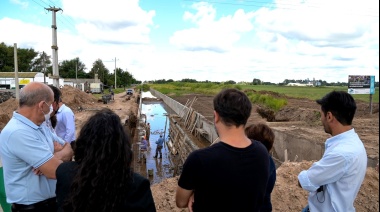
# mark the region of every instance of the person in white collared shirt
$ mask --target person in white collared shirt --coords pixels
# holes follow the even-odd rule
[[[332,91],[317,102],[321,107],[321,121],[326,133],[331,134],[332,137],[328,138],[325,143],[325,151],[323,156],[320,160],[316,162],[307,170],[302,171],[298,176],[299,184],[303,189],[309,191],[308,205],[301,211],[305,212],[309,211],[350,212],[355,212],[354,202],[365,176],[367,165],[367,156],[365,148],[357,133],[351,125],[356,111],[356,103],[351,95],[342,91]]]
[[[75,117],[73,111],[67,106],[62,102],[62,98],[60,98],[59,106],[57,111],[56,112],[57,120],[57,124],[55,128],[55,131],[59,137],[60,137],[65,141],[70,143],[73,149],[74,149],[75,145],[75,139],[76,139],[75,135],[76,131],[75,122]]]

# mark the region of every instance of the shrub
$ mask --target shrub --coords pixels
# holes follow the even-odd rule
[[[285,99],[279,98],[275,98],[271,96],[267,95],[263,95],[255,93],[249,93],[247,94],[251,102],[254,103],[262,105],[275,111],[276,112],[280,110],[283,106],[287,105],[287,100]]]

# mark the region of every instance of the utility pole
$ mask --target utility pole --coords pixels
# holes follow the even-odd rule
[[[114,88],[115,90],[117,86],[116,83],[116,71],[117,73],[116,68],[116,56],[115,59],[115,69],[114,73],[115,77],[115,88]]]
[[[59,88],[59,78],[58,59],[58,55],[57,36],[56,15],[56,12],[63,9],[60,8],[52,7],[48,8],[44,8],[47,9],[45,10],[52,11],[52,47],[51,45],[52,50],[53,64],[52,68],[53,72],[52,79],[53,77],[53,85],[58,88]]]
[[[78,88],[78,84],[77,75],[78,63],[78,59],[77,57],[76,64],[76,86],[74,87]]]
[[[44,78],[44,84],[46,84],[46,76],[45,78],[46,70],[45,55],[44,51],[43,50],[42,57],[43,68]]]
[[[17,43],[14,43],[14,64],[15,68],[14,66],[15,72],[15,86],[16,96],[16,100],[19,100],[19,86],[18,69],[18,64],[17,47]]]

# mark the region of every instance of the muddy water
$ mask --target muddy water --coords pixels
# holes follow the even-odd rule
[[[173,165],[172,156],[167,147],[166,142],[169,136],[169,120],[166,115],[173,112],[161,101],[157,100],[150,100],[148,101],[144,100],[144,94],[149,96],[150,94],[143,93],[142,98],[141,113],[145,115],[147,123],[150,123],[150,131],[151,131],[149,140],[150,146],[149,150],[147,152],[147,156],[146,165],[142,162],[136,163],[135,171],[141,170],[140,173],[141,174],[150,180],[151,184],[160,183],[163,179],[173,177]],[[161,134],[165,138],[164,147],[162,150],[162,158],[154,158],[156,151],[156,145],[155,143],[158,139]]]

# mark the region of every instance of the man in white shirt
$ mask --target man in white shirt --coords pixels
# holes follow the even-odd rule
[[[57,135],[67,142],[71,143],[71,145],[74,150],[75,144],[75,135],[76,131],[75,122],[75,117],[73,111],[62,102],[62,98],[60,98],[58,110],[56,112],[57,120],[57,124],[55,128]]]
[[[356,111],[356,103],[351,95],[342,91],[332,91],[317,102],[321,107],[321,121],[326,133],[331,134],[332,137],[328,138],[325,143],[325,151],[323,156],[320,160],[316,162],[307,170],[302,171],[298,176],[299,184],[303,189],[309,191],[308,205],[303,210],[303,212],[316,211],[355,212],[354,201],[366,174],[367,162],[367,155],[363,144],[355,130],[351,125]]]

